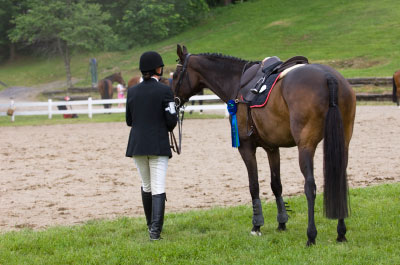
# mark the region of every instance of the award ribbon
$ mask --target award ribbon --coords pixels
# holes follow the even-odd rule
[[[229,100],[227,103],[227,109],[231,117],[231,131],[232,143],[232,147],[234,147],[236,148],[240,146],[238,130],[238,126],[236,114],[237,110],[237,106],[234,100]]]

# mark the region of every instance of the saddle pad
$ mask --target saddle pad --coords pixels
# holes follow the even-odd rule
[[[273,88],[277,82],[280,78],[281,73],[277,73],[269,76],[265,82],[266,88],[263,92],[255,96],[255,98],[251,101],[250,106],[250,108],[254,108],[261,107],[265,106],[269,98],[271,92]]]
[[[293,69],[306,65],[304,64],[297,64],[293,66],[288,68],[283,71],[282,72],[280,76],[279,75],[279,80],[284,78],[291,70],[295,70]]]

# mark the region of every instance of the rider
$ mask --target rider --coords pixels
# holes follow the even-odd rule
[[[126,154],[127,157],[133,157],[140,176],[142,181],[141,193],[143,205],[150,237],[150,240],[159,240],[163,225],[164,218],[166,194],[165,193],[165,180],[168,163],[168,161],[172,156],[169,143],[168,132],[173,130],[177,123],[177,116],[175,108],[173,93],[169,87],[159,82],[160,78],[163,73],[163,68],[164,64],[161,55],[154,51],[149,51],[141,54],[139,66],[142,73],[143,82],[129,88],[128,91],[126,109],[126,124],[131,127]]]

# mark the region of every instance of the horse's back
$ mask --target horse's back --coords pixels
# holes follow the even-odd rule
[[[346,133],[351,137],[355,113],[355,94],[348,82],[342,75],[332,68],[328,66],[316,64],[309,64],[295,69],[288,73],[276,86],[271,93],[270,98],[266,106],[257,110],[252,111],[257,128],[262,127],[262,136],[270,141],[278,142],[280,146],[288,146],[299,145],[306,138],[310,145],[316,145],[323,137],[325,117],[329,107],[329,91],[327,78],[333,78],[337,80],[338,88],[338,103],[341,113]]]

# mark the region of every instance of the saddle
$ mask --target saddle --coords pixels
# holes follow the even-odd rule
[[[242,75],[240,82],[239,97],[246,102],[250,103],[260,97],[260,95],[267,94],[272,87],[273,84],[277,81],[277,77],[284,71],[296,65],[303,64],[308,64],[308,58],[301,56],[296,56],[291,58],[284,62],[282,62],[278,57],[275,56],[267,58],[263,63],[258,63],[253,65],[245,71]],[[259,94],[255,94],[250,91],[255,88],[259,91],[260,88],[266,84],[267,93],[263,92]]]

